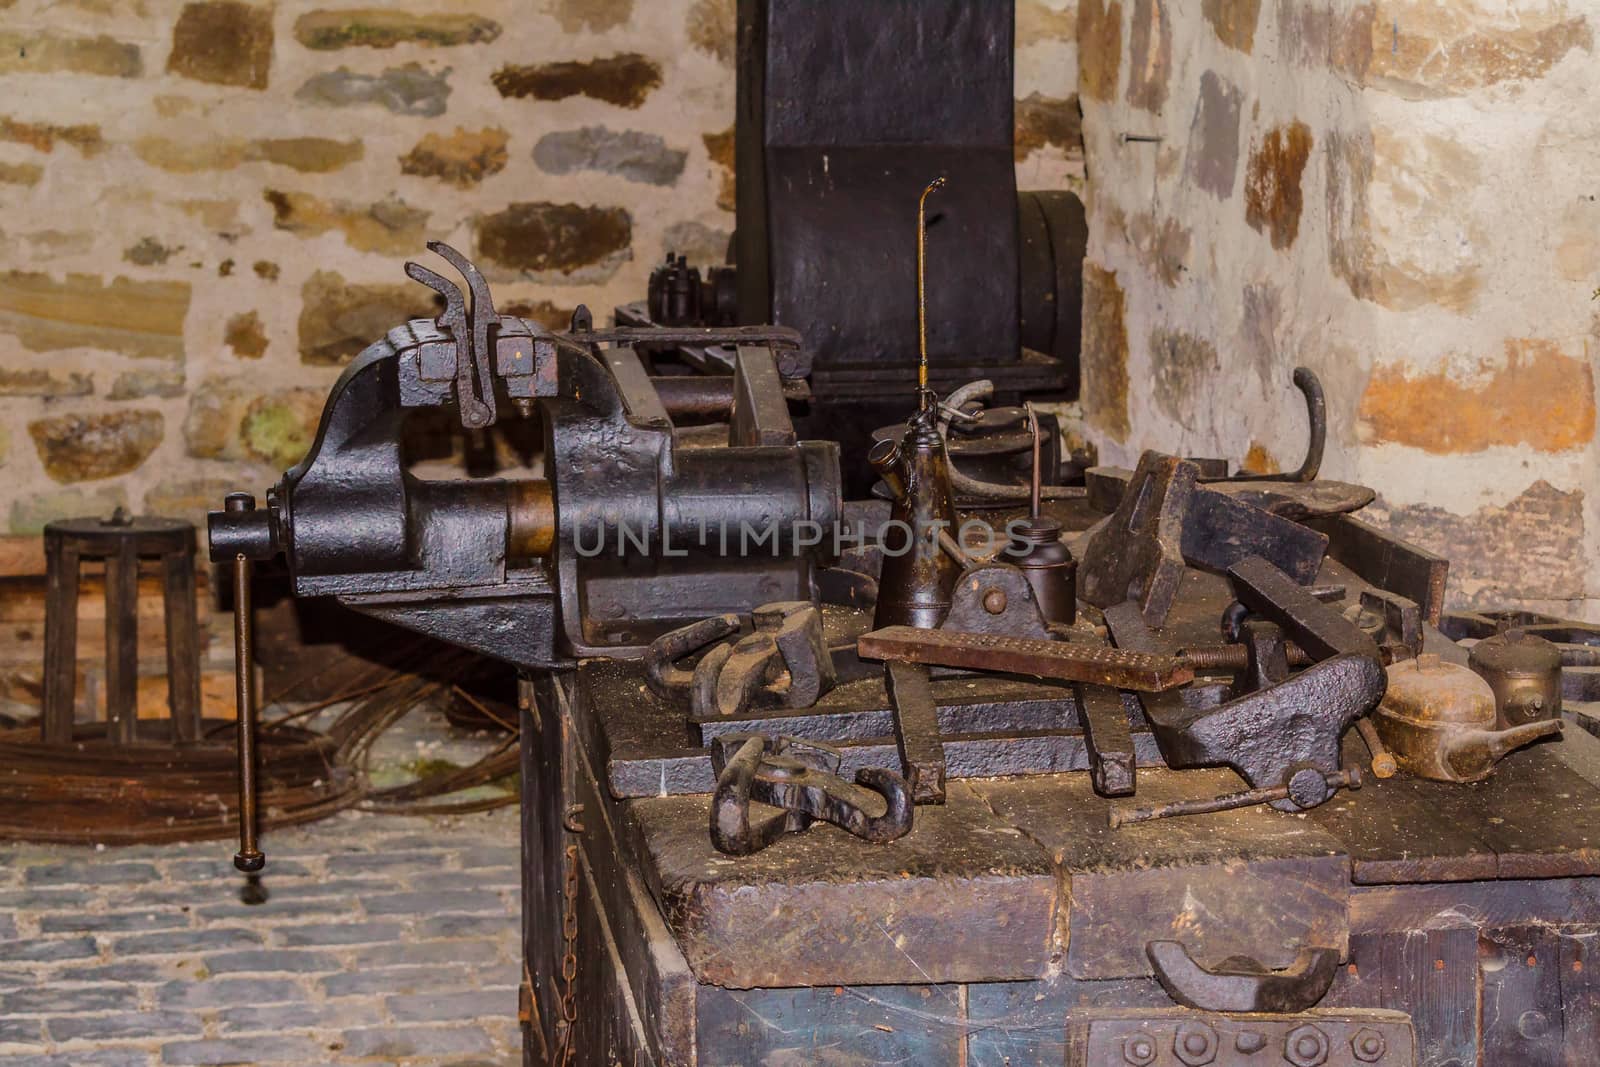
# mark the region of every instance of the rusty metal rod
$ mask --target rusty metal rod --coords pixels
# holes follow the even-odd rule
[[[1363,717],[1356,721],[1357,730],[1367,746],[1371,756],[1370,766],[1375,778],[1384,779],[1392,777],[1398,770],[1397,762],[1381,740],[1375,725],[1369,718]]]
[[[257,711],[253,682],[253,613],[251,588],[254,564],[242,553],[235,556],[233,568],[234,622],[236,669],[236,701],[238,724],[236,736],[239,776],[239,821],[240,847],[234,858],[235,868],[247,873],[259,872],[264,866],[265,858],[257,843]]]
[[[1196,672],[1215,671],[1239,671],[1248,668],[1248,648],[1242,644],[1220,644],[1204,646],[1193,646],[1181,649],[1176,653],[1176,657]],[[1301,667],[1308,666],[1312,661],[1308,654],[1293,642],[1286,642],[1286,654],[1290,666]]]
[[[1126,825],[1170,817],[1226,811],[1286,799],[1289,795],[1288,785],[1243,791],[1207,798],[1183,800],[1152,808],[1112,807],[1107,814],[1110,828],[1116,829]],[[1348,770],[1326,774],[1325,779],[1330,789],[1336,790],[1343,787],[1359,788],[1359,774]]]

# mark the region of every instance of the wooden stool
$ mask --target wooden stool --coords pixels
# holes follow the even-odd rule
[[[137,695],[137,612],[139,559],[153,557],[161,558],[171,727],[161,743],[197,742],[201,719],[197,616],[195,600],[195,532],[191,523],[160,517],[128,517],[119,507],[110,519],[76,518],[49,523],[44,529],[47,578],[44,691],[41,733],[44,744],[73,744],[80,562],[84,559],[105,560],[107,686],[107,742],[124,745],[138,742]]]

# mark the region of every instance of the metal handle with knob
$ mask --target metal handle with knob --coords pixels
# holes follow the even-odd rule
[[[236,734],[239,774],[239,825],[240,847],[232,862],[238,870],[248,873],[260,872],[266,859],[258,846],[257,833],[258,786],[256,751],[258,716],[254,690],[253,649],[252,560],[242,552],[235,554],[232,565],[234,612],[237,729]],[[254,510],[255,499],[247,493],[234,493],[225,498],[225,511],[237,513]]]

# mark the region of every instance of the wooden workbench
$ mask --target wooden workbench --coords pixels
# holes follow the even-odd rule
[[[773,1063],[1062,1064],[1068,1018],[1090,1009],[1172,1007],[1143,950],[1150,939],[1180,939],[1203,964],[1243,953],[1274,969],[1287,966],[1302,945],[1336,946],[1346,962],[1320,1009],[1392,1009],[1412,1016],[1419,1064],[1600,1064],[1600,959],[1592,958],[1600,925],[1600,741],[1579,730],[1512,755],[1481,785],[1448,785],[1395,776],[1298,815],[1258,807],[1109,829],[1107,807],[1082,772],[952,780],[946,805],[917,808],[911,834],[877,846],[822,824],[740,860],[716,853],[708,836],[710,763],[683,715],[648,693],[638,664],[596,661],[526,686],[524,784],[530,1064],[560,1039],[563,882],[574,860],[578,892],[574,1030],[580,1063],[744,1064]],[[1243,788],[1231,770],[1165,770],[1147,733],[1138,736],[1140,805]],[[1190,571],[1164,637],[1213,641],[1223,579]],[[843,684],[823,704],[867,716],[889,706],[879,678]],[[941,704],[978,684],[1063,701],[1068,691],[1009,679],[936,682]],[[1360,586],[1361,578],[1330,559],[1320,581]],[[1366,751],[1351,731],[1345,761],[1365,764]],[[1051,760],[1079,760],[1057,744]]]

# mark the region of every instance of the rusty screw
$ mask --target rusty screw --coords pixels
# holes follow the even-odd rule
[[[1218,1043],[1215,1031],[1208,1025],[1196,1022],[1183,1024],[1179,1027],[1174,1039],[1174,1052],[1180,1061],[1189,1067],[1202,1067],[1213,1062],[1216,1058]]]
[[[1287,1036],[1285,1044],[1285,1058],[1296,1067],[1317,1067],[1327,1061],[1329,1050],[1329,1043],[1325,1034],[1314,1025],[1306,1024],[1293,1029]]]
[[[1371,1028],[1363,1028],[1351,1040],[1352,1051],[1356,1059],[1365,1063],[1374,1063],[1379,1061],[1386,1052],[1386,1042],[1381,1034]]]
[[[1123,1047],[1123,1057],[1126,1062],[1137,1067],[1145,1067],[1156,1059],[1156,1048],[1153,1040],[1144,1035],[1135,1035],[1125,1039]]]
[[[1008,601],[1005,591],[999,588],[990,588],[985,593],[982,600],[983,608],[992,615],[1001,615],[1006,609]]]

